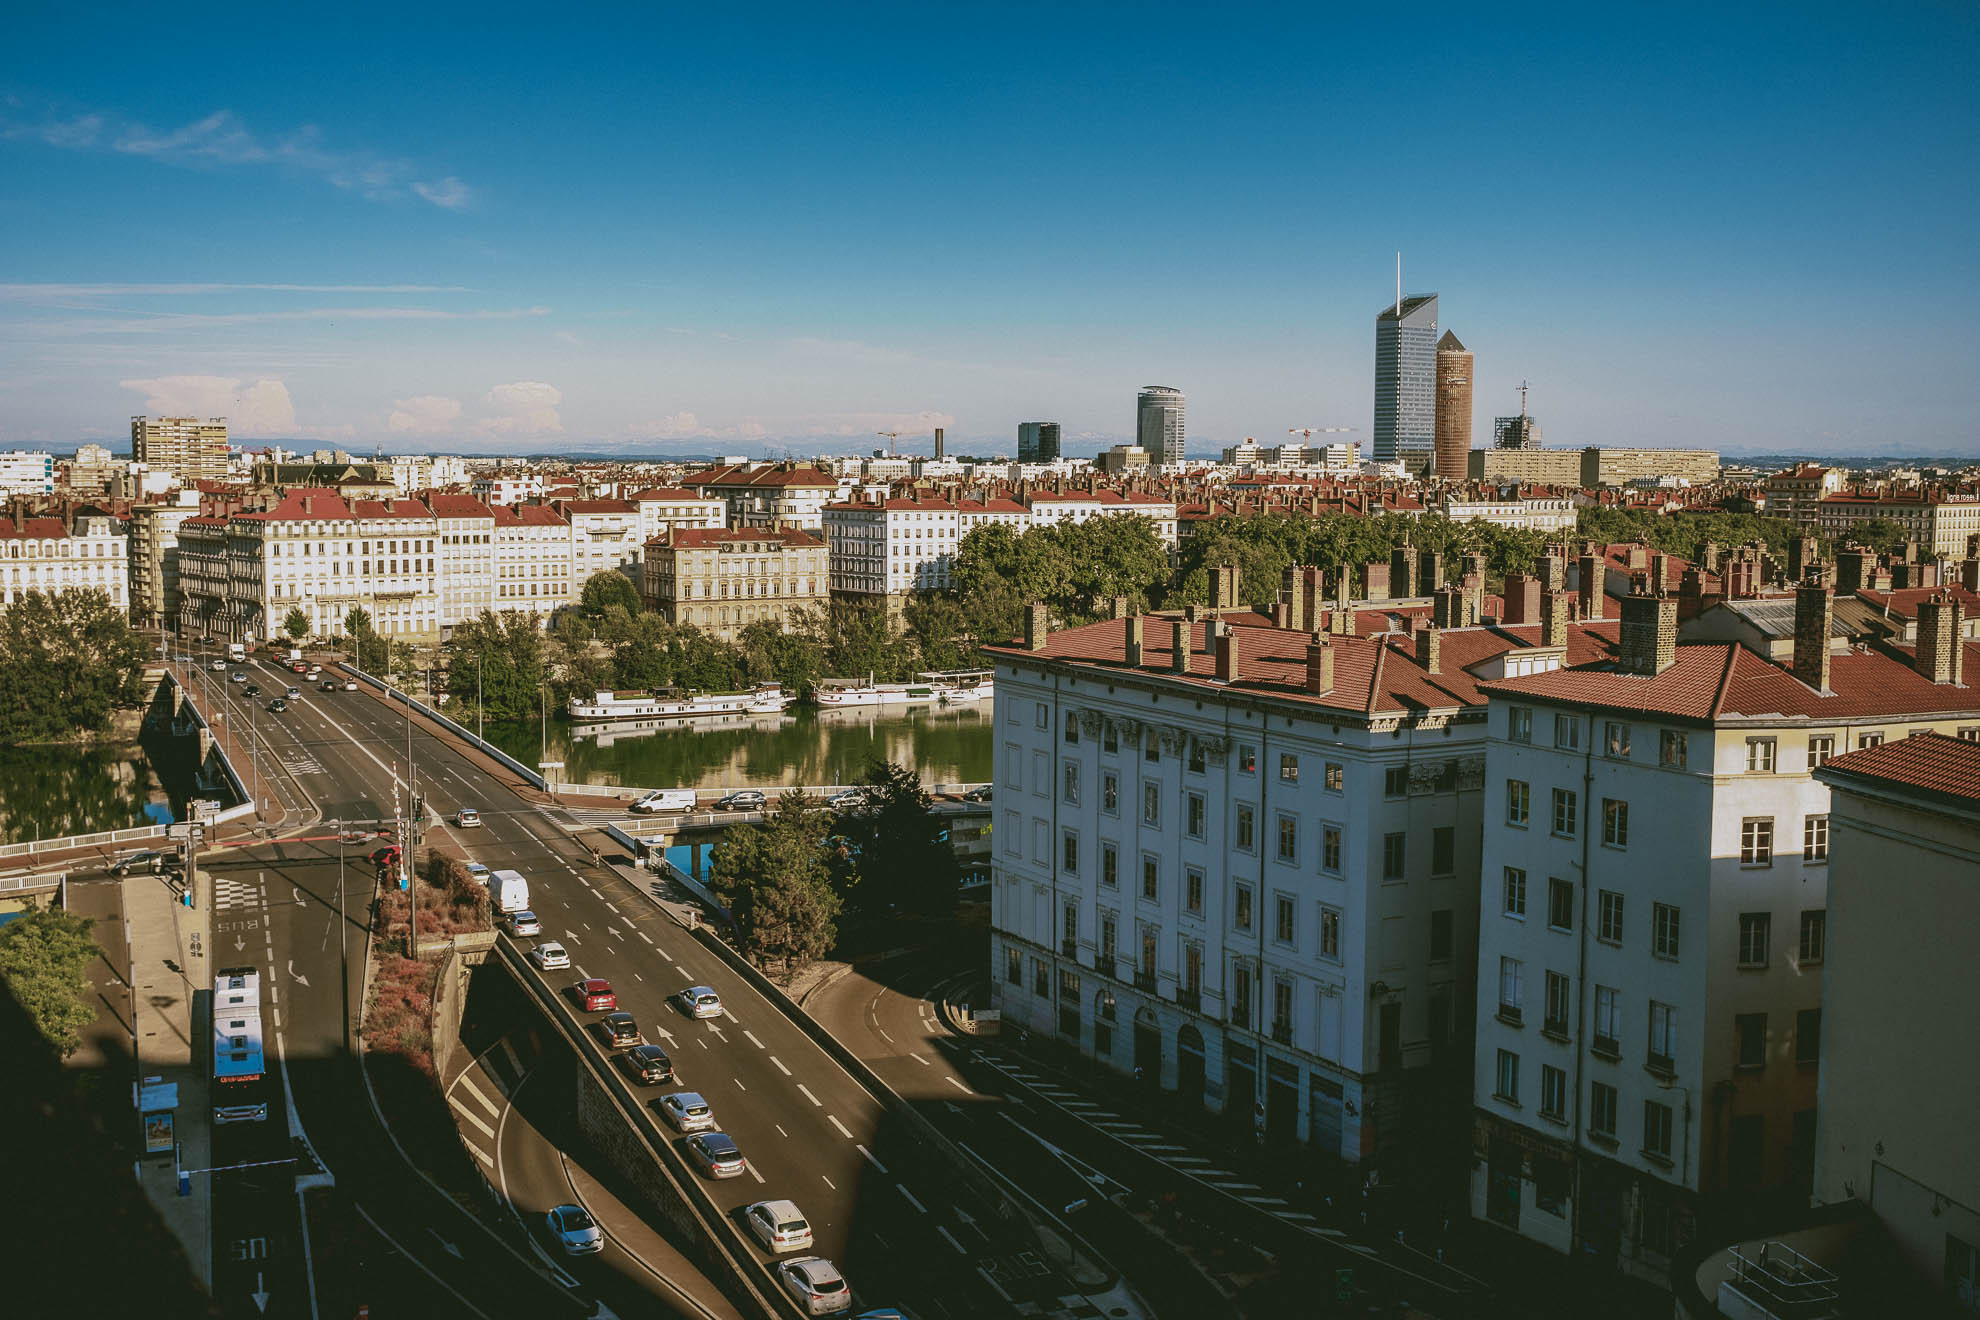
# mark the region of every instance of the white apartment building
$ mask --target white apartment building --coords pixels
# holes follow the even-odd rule
[[[686,528],[671,531],[645,544],[641,584],[644,603],[675,624],[691,624],[730,642],[749,624],[766,621],[787,627],[797,614],[826,604],[828,557],[825,542],[811,534],[788,529]]]
[[[165,503],[133,505],[128,520],[128,563],[130,618],[140,628],[163,629],[178,618],[179,600],[178,536],[180,525],[200,512],[200,496],[196,490],[182,489]]]
[[[422,491],[446,489],[468,483],[469,474],[465,459],[459,456],[394,455],[390,459],[391,477],[398,492],[403,495],[411,495]]]
[[[1340,442],[1317,445],[1293,444],[1274,446],[1260,446],[1250,437],[1239,445],[1223,448],[1220,456],[1222,464],[1253,470],[1344,473],[1357,471],[1360,461],[1360,445],[1355,442]]]
[[[727,525],[735,527],[787,528],[817,532],[822,528],[822,510],[839,497],[840,479],[814,465],[782,464],[729,464],[685,474],[678,484],[705,497],[721,498],[728,507]]]
[[[0,452],[0,496],[53,494],[55,486],[55,461],[50,453],[38,451],[13,450]]]
[[[1507,528],[1553,534],[1573,531],[1577,525],[1578,512],[1571,497],[1534,496],[1483,500],[1445,500],[1435,510],[1450,519],[1483,521]]]
[[[116,518],[100,510],[85,507],[68,516],[0,516],[0,610],[11,605],[31,590],[53,595],[84,589],[101,589],[120,613],[128,611],[130,602],[127,563],[127,534]]]
[[[642,546],[668,530],[693,528],[720,529],[726,525],[727,503],[719,498],[705,497],[680,487],[657,487],[640,491],[629,498],[638,515],[638,539]]]
[[[1272,1137],[1295,1138],[1354,1162],[1394,1145],[1416,1125],[1448,1125],[1463,1110],[1478,916],[1478,842],[1485,803],[1484,706],[1478,680],[1568,653],[1581,660],[1605,653],[1614,625],[1531,624],[1321,637],[1244,612],[1120,618],[1046,635],[1042,606],[1031,607],[1024,643],[992,648],[997,674],[992,950],[993,996],[1006,1022],[1057,1036],[1099,1062],[1174,1090],[1186,1106],[1261,1119]]]
[[[1032,492],[1026,498],[1032,517],[1032,526],[1042,527],[1065,523],[1081,523],[1100,517],[1122,514],[1131,514],[1149,519],[1164,548],[1174,549],[1177,538],[1177,510],[1175,501],[1136,491],[1099,490],[1095,491]]]
[[[1824,587],[1799,588],[1793,661],[1783,665],[1733,642],[1677,645],[1676,599],[1639,593],[1622,600],[1617,664],[1575,664],[1483,684],[1490,701],[1475,1048],[1472,1213],[1523,1237],[1665,1285],[1673,1256],[1691,1238],[1700,1197],[1806,1196],[1813,1166],[1827,915],[1829,790],[1809,773],[1832,756],[1928,730],[1980,733],[1980,697],[1956,682],[1965,651],[1953,598],[1927,612],[1917,662],[1831,636],[1832,599]]]
[[[624,571],[636,582],[641,572],[640,512],[628,501],[599,499],[559,500],[556,507],[570,525],[571,573],[578,590],[594,574],[607,571]]]
[[[1980,498],[1913,491],[1908,493],[1836,494],[1819,499],[1814,505],[1813,530],[1824,536],[1846,541],[1857,523],[1880,519],[1892,521],[1904,528],[1910,540],[1917,542],[1924,556],[1964,559],[1969,538],[1980,533]],[[1806,527],[1809,520],[1804,517],[1799,524]]]
[[[545,492],[545,480],[541,474],[526,472],[497,472],[476,477],[470,484],[470,490],[476,499],[487,505],[512,505],[533,499],[541,499]]]
[[[554,509],[537,503],[493,508],[496,555],[495,610],[528,612],[546,616],[575,600],[582,583],[574,576],[570,525]]]
[[[843,598],[885,599],[897,604],[907,593],[946,589],[956,548],[966,531],[958,503],[933,499],[892,498],[874,502],[828,504],[821,512],[821,526],[830,550],[830,593]]]
[[[498,608],[494,513],[469,495],[433,493],[424,497],[436,523],[437,571],[442,632],[461,622]]]

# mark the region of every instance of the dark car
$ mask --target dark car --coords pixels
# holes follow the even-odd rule
[[[660,1046],[648,1043],[635,1046],[617,1057],[620,1068],[635,1083],[641,1085],[653,1085],[673,1080],[674,1072],[670,1058]]]
[[[339,685],[335,680],[325,679],[318,684],[318,690],[322,692],[333,692],[339,690]]]
[[[992,786],[988,784],[983,784],[969,790],[961,795],[963,801],[975,803],[989,803],[992,799]]]
[[[632,1013],[616,1011],[606,1015],[599,1023],[600,1030],[607,1044],[614,1049],[627,1048],[643,1043],[643,1036]]]
[[[242,697],[250,699],[260,696],[261,688],[257,683],[249,682],[242,690]]]
[[[713,805],[715,810],[760,810],[766,805],[766,797],[762,791],[754,789],[746,789],[732,792],[718,799]]]
[[[286,699],[278,697],[269,703],[267,710],[271,713],[281,713],[285,712],[289,709],[289,705]]]

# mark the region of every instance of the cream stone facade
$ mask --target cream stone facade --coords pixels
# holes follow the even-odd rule
[[[85,507],[68,517],[0,516],[0,610],[14,603],[30,590],[55,595],[82,589],[100,589],[120,613],[129,610],[128,537],[121,523],[105,511]]]
[[[825,542],[812,535],[788,529],[727,529],[685,528],[669,532],[646,543],[641,592],[647,605],[675,624],[690,624],[730,642],[751,623],[769,622],[788,627],[799,613],[822,607],[828,599],[828,553]]]

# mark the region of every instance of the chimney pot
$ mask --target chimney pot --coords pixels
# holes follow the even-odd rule
[[[1171,671],[1177,673],[1189,673],[1191,657],[1191,623],[1185,620],[1174,620],[1172,627]]]
[[[1025,618],[1024,640],[1027,651],[1039,651],[1045,648],[1050,631],[1049,616],[1049,609],[1043,602],[1034,602],[1027,606]]]
[[[1818,693],[1830,692],[1830,629],[1833,607],[1833,595],[1820,573],[1811,569],[1810,578],[1796,589],[1792,663],[1792,671],[1796,678]]]
[[[1332,692],[1334,685],[1334,652],[1330,641],[1324,636],[1316,635],[1309,642],[1306,649],[1306,674],[1305,689],[1309,694],[1322,695]]]
[[[1225,683],[1234,682],[1237,676],[1237,632],[1228,630],[1218,632],[1215,638],[1215,677]]]

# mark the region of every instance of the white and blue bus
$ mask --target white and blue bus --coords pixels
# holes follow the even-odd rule
[[[268,1109],[261,1011],[260,974],[252,967],[223,968],[217,973],[213,999],[213,1117],[216,1124],[265,1121]]]

